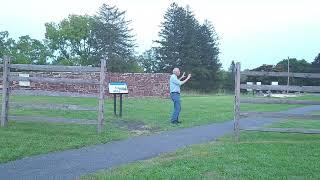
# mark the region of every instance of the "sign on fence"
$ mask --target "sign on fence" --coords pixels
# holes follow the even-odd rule
[[[19,86],[28,87],[30,86],[30,81],[19,81]],[[29,74],[19,74],[19,77],[29,77]]]

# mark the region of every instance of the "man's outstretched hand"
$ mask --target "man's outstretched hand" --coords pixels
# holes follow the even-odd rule
[[[185,73],[184,71],[181,77],[182,78],[186,77],[185,74]]]

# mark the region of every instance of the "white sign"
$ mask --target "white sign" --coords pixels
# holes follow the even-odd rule
[[[261,85],[261,82],[256,82],[256,85]]]
[[[30,85],[30,81],[19,81],[19,86],[29,87]],[[29,77],[29,74],[19,74],[19,77]]]
[[[245,84],[249,85],[253,85],[253,82],[248,82]],[[252,89],[247,89],[247,91],[252,91]]]
[[[272,82],[271,85],[278,85],[278,82]]]
[[[128,94],[128,92],[127,83],[121,82],[111,82],[113,83],[109,83],[109,93],[112,94]]]

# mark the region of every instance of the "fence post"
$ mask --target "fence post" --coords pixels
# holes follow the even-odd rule
[[[99,99],[98,116],[98,125],[97,130],[99,134],[100,132],[101,134],[104,121],[104,107],[105,93],[105,89],[106,67],[106,59],[101,59],[101,68],[100,75],[99,94]]]
[[[1,127],[3,127],[7,126],[8,120],[9,102],[9,96],[10,84],[9,80],[10,70],[9,64],[10,66],[10,57],[6,56],[4,56],[3,61],[3,76],[2,99],[2,103],[1,120]]]
[[[234,136],[235,142],[239,142],[240,138],[240,125],[239,121],[240,117],[240,78],[241,66],[239,62],[237,64],[236,62],[235,84],[235,91],[234,108]]]

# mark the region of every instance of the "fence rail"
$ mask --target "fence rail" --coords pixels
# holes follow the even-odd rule
[[[297,73],[279,72],[268,72],[250,71],[242,71],[241,73],[242,75],[253,76],[261,76],[278,77],[288,77],[289,74],[289,77],[304,78],[320,78],[320,73]]]
[[[21,121],[23,122],[27,121],[32,122],[38,122],[55,123],[60,123],[75,124],[92,125],[97,125],[97,120],[79,119],[75,119],[56,117],[51,117],[33,116],[9,116],[8,118],[11,120],[17,121]]]
[[[288,114],[284,113],[270,112],[240,112],[240,103],[265,104],[290,104],[313,105],[320,105],[320,102],[315,101],[299,100],[280,99],[270,98],[272,99],[264,98],[241,98],[240,89],[265,90],[269,90],[284,91],[303,92],[320,93],[320,86],[289,86],[289,77],[304,78],[320,78],[320,73],[300,73],[278,72],[267,72],[245,71],[241,72],[240,63],[236,63],[235,74],[235,87],[234,110],[234,132],[237,142],[240,140],[239,135],[239,121],[241,116],[257,116],[275,118],[280,118],[305,119],[320,119],[320,115]],[[258,85],[240,84],[241,75],[252,76],[259,76],[282,77],[288,77],[288,85]],[[246,130],[262,131],[273,132],[290,132],[315,133],[320,133],[320,130],[311,130],[285,129],[283,128],[279,130],[279,128],[275,129],[269,128],[254,128],[248,129],[244,129]]]
[[[64,84],[88,84],[99,85],[100,82],[96,80],[77,79],[63,78],[50,78],[32,77],[26,77],[12,76],[11,78],[10,76],[10,81],[24,81],[37,82],[57,84],[63,83]]]
[[[309,105],[320,105],[320,101],[316,101],[302,100],[292,100],[288,99],[270,98],[241,98],[240,101],[242,103],[262,104],[292,104]]]
[[[12,90],[10,94],[15,95],[19,95],[36,96],[43,96],[60,97],[80,97],[89,98],[98,97],[98,94],[86,94],[82,93],[68,92],[48,91],[40,90]]]
[[[55,110],[59,110],[76,111],[96,111],[99,109],[96,107],[86,107],[77,105],[67,104],[42,104],[36,103],[38,104],[28,103],[12,102],[10,103],[9,104],[10,108],[16,108],[33,109],[42,109]]]
[[[268,132],[272,132],[289,133],[295,133],[312,134],[320,134],[320,130],[318,129],[313,129],[297,128],[269,128],[255,127],[251,127],[249,128],[245,128],[241,130],[249,131],[253,131]]]
[[[241,111],[240,116],[251,117],[262,117],[275,118],[292,119],[311,120],[315,120],[320,119],[320,115],[316,115],[302,114],[291,114],[275,112],[242,112]]]
[[[303,92],[319,93],[320,91],[320,86],[295,86],[277,85],[255,85],[241,84],[240,87],[241,89],[245,89],[262,90],[273,90],[282,91],[286,91]]]
[[[10,58],[7,56],[5,56],[1,65],[3,69],[2,82],[3,80],[2,95],[2,101],[1,124],[2,127],[7,126],[8,118],[9,117],[8,112],[9,107],[22,108],[39,109],[64,110],[87,111],[97,111],[98,119],[93,122],[90,120],[85,122],[73,119],[74,120],[68,120],[60,118],[33,117],[29,118],[24,116],[19,118],[17,117],[10,117],[17,120],[25,119],[24,120],[28,119],[34,121],[43,121],[43,120],[51,122],[72,122],[88,124],[96,124],[98,133],[102,131],[104,123],[104,110],[105,88],[106,84],[105,80],[106,76],[106,59],[101,59],[101,67],[92,67],[70,66],[37,65],[23,64],[10,64]],[[10,90],[10,81],[26,81],[46,83],[71,84],[82,84],[99,85],[99,94],[88,94],[69,92],[60,92],[37,90]],[[10,94],[17,95],[47,96],[87,97],[94,97],[99,99],[98,108],[94,107],[84,107],[76,105],[72,105],[60,104],[41,104],[9,103],[9,98]],[[24,77],[14,76],[10,73],[10,69],[13,69],[29,71],[58,72],[75,72],[79,73],[90,72],[95,72],[100,73],[100,80],[81,79],[59,78]]]
[[[22,64],[12,64],[11,63],[10,68],[22,70],[31,71],[36,71],[55,72],[80,72],[78,73],[87,72],[100,72],[100,68],[99,67],[95,67],[77,66],[66,66],[48,65],[40,65]]]

